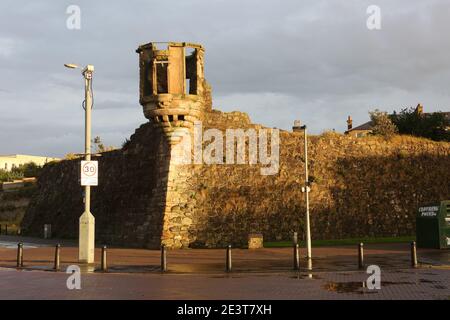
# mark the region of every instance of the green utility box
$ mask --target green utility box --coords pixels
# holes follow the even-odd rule
[[[450,248],[450,200],[448,200],[420,207],[416,219],[416,233],[417,247],[422,248],[434,248],[439,249]]]

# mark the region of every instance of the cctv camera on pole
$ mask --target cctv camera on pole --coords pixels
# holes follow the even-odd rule
[[[84,188],[84,202],[85,208],[83,213],[79,219],[79,263],[94,263],[95,249],[95,219],[90,210],[90,189],[91,185],[96,185],[96,183],[86,182],[81,181]],[[94,70],[94,66],[88,65],[81,71],[85,81],[85,98],[84,102],[85,116],[85,160],[81,167],[81,174],[83,178],[84,170],[85,169],[89,171],[86,173],[92,173],[92,169],[96,169],[96,164],[91,163],[91,121],[92,99],[92,78]],[[74,69],[79,67],[74,64],[65,64],[66,68]]]

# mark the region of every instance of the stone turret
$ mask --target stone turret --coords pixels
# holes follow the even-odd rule
[[[203,119],[204,113],[212,110],[211,88],[204,78],[204,49],[200,44],[167,42],[165,50],[157,47],[160,43],[150,43],[139,46],[136,51],[139,55],[140,77],[140,103],[143,107],[144,116],[156,125],[161,126],[170,138],[176,128],[192,128],[194,121]]]

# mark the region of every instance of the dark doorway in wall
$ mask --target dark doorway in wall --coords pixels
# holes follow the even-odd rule
[[[158,62],[157,61],[156,66],[157,90],[157,94],[166,93],[168,93],[168,62]]]
[[[196,49],[192,48],[186,48],[186,59],[185,57],[186,64],[185,62],[186,68],[186,93],[189,94],[196,95],[197,93],[197,54]]]

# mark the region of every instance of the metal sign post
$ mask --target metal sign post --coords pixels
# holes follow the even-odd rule
[[[301,127],[304,131],[304,147],[305,169],[305,185],[301,191],[305,193],[306,211],[306,241],[307,251],[308,269],[310,269],[312,256],[311,251],[311,238],[310,225],[309,202],[309,196],[310,188],[309,184],[308,161],[308,157],[307,134],[307,129],[306,125]]]
[[[85,209],[79,220],[79,263],[94,263],[95,245],[95,219],[90,210],[90,188],[92,185],[97,186],[98,165],[96,161],[91,161],[91,115],[93,98],[92,89],[92,80],[94,69],[94,65],[87,65],[82,72],[85,82],[85,99],[83,105],[85,112],[85,161],[82,161],[81,168],[81,185],[85,187],[84,194],[84,199]],[[77,64],[64,64],[64,66],[71,69],[75,69],[79,68]]]
[[[85,161],[83,161],[81,166],[82,176],[82,182],[89,182],[84,184],[85,190],[85,209],[79,220],[79,262],[84,263],[94,263],[95,249],[95,219],[90,210],[90,189],[91,185],[96,185],[89,180],[96,180],[98,170],[96,162],[91,161],[91,123],[92,95],[91,84],[94,67],[89,65],[82,71],[85,81]],[[95,169],[95,175],[91,170]],[[83,176],[85,176],[85,180],[89,181],[83,181]]]

